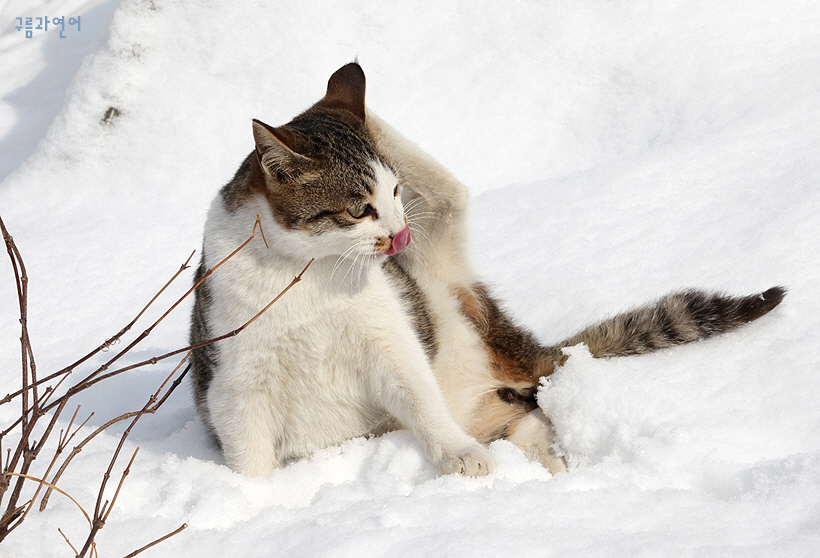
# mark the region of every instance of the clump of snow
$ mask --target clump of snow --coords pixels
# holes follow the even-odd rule
[[[367,73],[369,106],[452,169],[473,191],[474,261],[514,314],[549,344],[592,322],[677,289],[694,286],[746,295],[781,283],[790,289],[784,303],[770,314],[736,332],[657,354],[597,361],[581,346],[541,389],[538,401],[553,420],[571,472],[553,477],[504,441],[491,445],[499,470],[485,479],[438,477],[407,432],[345,442],[260,479],[243,478],[227,469],[182,386],[156,415],[143,417],[123,452],[141,448],[113,512],[97,540],[101,555],[123,555],[187,522],[187,530],[149,551],[155,556],[490,556],[520,554],[547,556],[811,556],[820,551],[820,373],[820,298],[815,281],[820,272],[820,134],[818,5],[753,1],[650,3],[608,2],[433,3],[232,3],[220,0],[200,5],[157,0],[0,1],[0,177],[0,211],[25,258],[30,277],[30,331],[40,371],[55,371],[96,346],[129,321],[201,242],[202,221],[211,199],[252,147],[251,117],[280,125],[319,98],[332,71],[357,56]],[[46,512],[33,514],[0,547],[0,557],[64,556],[70,550],[55,529],[59,527],[76,543],[84,539],[88,526],[73,503],[55,494]],[[174,365],[162,363],[83,393],[81,414],[96,410],[85,434],[118,413],[141,407]],[[122,427],[89,443],[59,483],[90,509]],[[0,392],[18,389],[19,359],[16,297],[7,265],[0,264]],[[130,363],[185,345],[188,306],[171,315],[126,361]],[[63,39],[40,31],[30,40],[15,29],[15,17],[82,16],[82,31]],[[187,276],[144,318],[148,324],[187,288]],[[20,411],[15,402],[0,407],[3,425]],[[101,123],[112,106],[120,115]]]

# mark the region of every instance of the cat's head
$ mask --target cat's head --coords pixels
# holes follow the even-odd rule
[[[319,102],[284,126],[275,128],[254,119],[253,128],[260,179],[254,182],[267,200],[274,218],[292,247],[308,257],[344,256],[352,259],[394,254],[408,245],[410,236],[401,201],[401,186],[398,175],[381,156],[365,125],[365,76],[359,64],[351,63],[337,70],[329,80],[326,94]]]

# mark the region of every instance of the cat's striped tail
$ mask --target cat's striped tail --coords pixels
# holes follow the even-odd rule
[[[737,297],[694,290],[683,291],[667,295],[656,302],[625,312],[604,320],[583,330],[562,342],[551,346],[543,346],[531,332],[515,323],[482,284],[474,284],[468,289],[459,289],[455,291],[461,303],[462,311],[472,322],[481,336],[490,359],[492,374],[500,384],[499,397],[510,403],[520,402],[535,406],[535,391],[542,377],[551,375],[557,366],[564,364],[568,358],[561,349],[583,343],[587,345],[593,357],[600,358],[641,354],[702,339],[735,328],[765,315],[781,302],[787,290],[782,287],[773,287],[759,294]]]
[[[601,358],[641,354],[702,339],[735,328],[765,315],[781,302],[787,291],[782,287],[773,287],[759,294],[737,297],[691,290],[670,294],[653,303],[614,316],[589,327],[560,343],[550,346],[543,346],[531,332],[515,323],[492,296],[484,285],[477,283],[454,291],[460,301],[463,314],[472,322],[481,337],[490,362],[490,372],[497,382],[497,398],[509,405],[503,413],[489,403],[490,413],[477,413],[483,418],[470,429],[472,435],[484,441],[494,440],[499,432],[508,432],[515,416],[519,418],[537,407],[536,393],[542,378],[550,375],[569,358],[561,350],[584,342],[594,357]]]
[[[587,328],[559,344],[543,349],[541,370],[536,371],[537,376],[549,375],[556,364],[562,364],[567,359],[560,349],[583,343],[587,345],[592,355],[599,358],[641,354],[705,338],[737,327],[752,321],[766,314],[778,305],[785,295],[787,289],[777,286],[758,294],[736,297],[697,290],[690,290],[670,294],[653,303],[617,315]]]

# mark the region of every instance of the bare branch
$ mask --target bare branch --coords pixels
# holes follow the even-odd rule
[[[166,359],[184,352],[193,350],[237,335],[260,317],[264,313],[298,282],[315,259],[311,259],[305,267],[277,296],[255,315],[241,326],[234,330],[223,335],[179,349],[170,352],[108,373],[89,381],[87,385],[82,387],[85,389],[96,383],[130,370],[142,367],[148,365],[153,365],[162,360]]]
[[[98,495],[94,513],[94,519],[92,523],[91,531],[79,555],[82,558],[88,551],[91,546],[98,531],[104,527],[105,521],[108,515],[101,504],[104,492],[112,470],[115,463],[124,444],[132,429],[139,419],[146,413],[149,408],[155,404],[159,395],[166,385],[185,362],[190,355],[186,356],[160,386],[156,392],[151,396],[141,411],[136,414],[126,430],[122,434],[118,445],[109,464],[108,468],[104,474]],[[129,470],[127,468],[122,480]],[[116,492],[119,493],[119,486]],[[136,455],[136,451],[132,460]],[[108,511],[110,514],[110,506]],[[113,500],[111,504],[113,507]]]
[[[175,302],[171,305],[167,311],[124,349],[97,370],[89,375],[75,386],[69,389],[69,393],[73,389],[81,386],[84,390],[87,382],[102,372],[106,371],[116,361],[123,355],[129,351],[151,333],[156,326],[161,322],[177,307],[209,276],[253,240],[256,236],[257,228],[261,229],[261,225],[260,216],[258,215],[253,228],[252,233],[248,239],[216,265],[215,267],[207,271],[202,278]]]
[[[51,482],[56,484],[62,474],[66,469],[73,458],[80,453],[86,444],[99,434],[114,424],[133,417],[140,413],[140,411],[133,411],[121,415],[110,420],[99,427],[74,447],[54,476]],[[148,408],[143,414],[154,414],[159,408],[182,381],[190,368],[190,363],[188,366],[173,383],[162,397],[153,406]],[[39,507],[40,511],[46,510],[51,490],[45,493],[42,499]]]
[[[60,448],[60,451],[64,450],[68,445],[68,444],[74,437],[88,422],[94,415],[93,411],[86,419],[86,420],[75,429],[65,441]]]
[[[28,432],[28,436],[20,441],[7,470],[15,469],[19,459],[23,456],[24,464],[22,468],[26,469],[30,459],[26,454],[28,439],[36,422],[36,396],[34,396],[35,404],[35,411],[29,418],[29,411],[28,390],[30,386],[29,373],[29,361],[33,362],[29,340],[27,326],[27,289],[28,279],[23,260],[12,237],[6,228],[0,216],[0,227],[15,277],[15,283],[17,290],[21,329],[21,367],[24,396],[21,401],[22,409],[20,422],[24,432]],[[10,499],[5,516],[8,517],[11,512],[15,510],[22,484],[22,478],[17,484]],[[10,484],[10,479],[4,475],[0,481],[0,499],[4,495]],[[8,522],[2,522],[0,528],[4,529]],[[0,532],[0,540],[2,540],[2,532]]]
[[[29,503],[28,502],[16,508],[11,509],[4,514],[0,520],[0,527],[4,529],[16,519],[24,512],[25,508]]]
[[[3,489],[0,493],[0,497],[8,485],[10,472],[16,469],[20,458],[22,455],[22,463],[18,472],[24,475],[28,472],[30,466],[39,453],[57,421],[67,401],[62,402],[54,413],[37,446],[31,449],[28,442],[36,422],[36,419],[43,415],[41,409],[33,415],[34,419],[27,425],[22,434],[16,450],[11,460],[9,467],[3,476],[0,485]],[[7,511],[15,507],[21,493],[25,478],[18,475],[18,479],[10,497]],[[10,526],[6,523],[0,523],[0,542],[12,530],[21,523],[17,522]]]
[[[71,548],[74,552],[76,557],[77,554],[77,550],[76,549],[71,543],[67,537],[61,530],[62,529],[58,528],[58,531],[63,537],[66,542]]]
[[[106,350],[119,341],[122,336],[129,331],[148,309],[182,272],[189,268],[189,263],[195,252],[192,252],[186,261],[182,264],[180,268],[171,278],[154,296],[137,315],[137,316],[117,333],[103,343],[98,347],[74,363],[54,373],[35,382],[32,388],[38,385],[52,380],[62,375],[66,376],[71,373],[75,368],[100,352]],[[0,400],[0,405],[10,401],[24,392],[26,387],[13,393],[8,394]]]
[[[29,362],[33,362],[27,327],[27,292],[28,278],[24,262],[14,241],[0,217],[0,227],[14,273],[18,296],[18,303],[20,312],[21,334],[20,338],[22,357],[22,384],[25,391],[22,403],[22,414],[25,418],[28,413],[28,403],[27,390],[29,386]],[[23,418],[24,428],[27,419]]]
[[[166,312],[125,348],[103,365],[67,390],[66,394],[47,405],[43,410],[48,411],[55,407],[62,399],[66,399],[96,383],[91,381],[105,371],[123,355],[129,351],[151,333],[156,326],[162,321],[177,307],[203,282],[215,271],[251,242],[256,237],[257,229],[262,230],[260,216],[258,215],[251,234],[248,239],[211,269],[206,272],[203,277],[175,302]],[[151,359],[137,365],[133,365],[119,370],[118,373],[133,369],[148,364],[153,364],[157,361],[187,351],[187,347],[156,359]],[[0,400],[0,404],[11,398],[16,397],[21,392],[15,392]],[[63,371],[53,374],[49,378],[55,377],[61,373],[65,373],[69,370],[65,369]],[[105,377],[110,377],[114,373],[105,375]]]
[[[65,448],[68,442],[73,438],[76,433],[93,416],[93,412],[72,434],[66,431],[65,440],[61,429],[56,451],[46,470],[42,475],[43,479],[47,479],[59,456]],[[21,523],[31,510],[43,486],[48,486],[48,493],[50,494],[53,485],[56,485],[56,477],[50,485],[44,480],[39,483],[35,492],[31,499],[29,504],[20,520]],[[78,406],[69,424],[68,429],[72,426],[80,407]],[[37,450],[39,453],[39,449],[45,441],[47,434],[41,439],[41,443]]]
[[[125,558],[132,558],[147,549],[179,533],[188,527],[186,522],[178,528],[172,532],[148,544],[124,557]]]
[[[118,485],[114,495],[105,513],[102,517],[102,522],[105,523],[106,522],[115,503],[123,484],[125,479],[130,472],[130,468],[139,450],[139,447],[137,447],[134,452],[128,464],[122,474],[121,479]]]
[[[68,498],[77,505],[85,517],[87,521],[91,524],[91,520],[88,514],[78,502],[71,496],[69,494],[58,487],[49,483],[42,479],[31,476],[25,474],[8,472],[3,474],[9,476],[14,476],[28,479],[50,487]]]
[[[102,501],[111,472],[132,429],[143,415],[156,412],[180,384],[190,368],[190,364],[178,375],[180,369],[190,356],[190,350],[237,335],[255,321],[300,280],[313,260],[268,304],[249,320],[238,328],[221,336],[138,363],[109,372],[111,366],[144,339],[206,279],[251,242],[259,231],[266,246],[268,245],[258,214],[252,232],[247,240],[209,270],[150,326],[109,360],[57,397],[59,387],[75,369],[100,352],[108,349],[123,337],[189,265],[193,252],[180,268],[127,325],[92,351],[68,367],[42,378],[37,379],[36,366],[27,328],[28,277],[19,251],[1,218],[0,226],[15,278],[20,312],[21,334],[21,389],[0,399],[0,406],[20,396],[22,409],[19,417],[11,426],[0,432],[0,458],[3,438],[19,426],[19,438],[14,449],[8,448],[4,467],[0,475],[0,503],[5,497],[13,478],[18,477],[0,521],[0,541],[23,522],[43,488],[46,494],[41,498],[40,509],[44,509],[52,491],[56,490],[75,503],[89,522],[90,532],[79,553],[63,532],[57,529],[78,558],[98,555],[95,537],[104,526],[114,506],[139,450],[135,450],[124,470],[111,500]],[[94,414],[92,412],[80,426],[75,425],[80,409],[78,405],[65,429],[59,431],[56,450],[41,479],[28,474],[29,469],[51,436],[71,396],[103,380],[133,369],[183,353],[188,352],[139,411],[125,413],[109,421],[84,438],[65,459],[51,481],[47,480],[62,453]],[[68,494],[56,485],[67,466],[89,441],[111,425],[127,419],[132,420],[123,433],[103,476],[92,517]],[[32,481],[38,484],[32,498],[22,505],[17,505],[25,481]],[[129,555],[134,556],[185,529],[184,525]],[[50,416],[44,430],[37,427],[38,439],[34,439],[37,423],[49,411]],[[57,385],[48,383],[55,380]]]

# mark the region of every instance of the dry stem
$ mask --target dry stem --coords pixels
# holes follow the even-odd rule
[[[187,528],[187,523],[185,523],[175,530],[131,553],[123,558],[132,558],[147,549],[179,533],[183,530]]]
[[[19,477],[0,521],[0,542],[25,519],[43,487],[48,487],[39,507],[44,510],[52,490],[56,490],[70,499],[80,508],[92,528],[79,554],[61,529],[60,533],[78,557],[97,554],[95,536],[108,519],[139,448],[133,454],[121,477],[111,501],[102,501],[111,472],[128,435],[135,424],[143,415],[153,413],[163,404],[188,372],[188,367],[177,377],[161,398],[160,394],[190,355],[190,350],[237,335],[257,319],[299,281],[313,260],[293,280],[282,292],[252,318],[235,330],[218,337],[138,363],[109,372],[111,366],[147,336],[208,277],[254,239],[258,228],[267,247],[267,243],[258,214],[251,236],[235,250],[211,269],[130,344],[66,391],[62,396],[54,398],[61,383],[79,366],[100,352],[108,349],[127,333],[180,274],[189,267],[193,252],[173,276],[128,324],[92,351],[69,366],[43,378],[37,379],[35,362],[27,327],[28,276],[20,253],[1,219],[0,226],[14,273],[20,311],[22,388],[0,400],[0,406],[19,396],[21,401],[21,417],[0,433],[0,458],[3,438],[15,428],[20,427],[20,439],[13,451],[9,447],[0,478],[0,502],[5,496],[12,477]],[[92,416],[74,428],[79,408],[75,411],[66,429],[59,432],[56,452],[41,479],[28,475],[28,470],[48,440],[63,410],[71,397],[99,382],[127,371],[183,353],[188,352],[140,411],[125,413],[98,428],[73,448],[50,482],[46,480],[59,457],[74,437]],[[93,516],[89,516],[78,502],[55,485],[70,462],[88,442],[110,425],[131,418],[131,423],[123,434],[101,482]],[[38,483],[34,496],[23,505],[17,506],[23,485],[26,480]],[[50,411],[51,417],[37,442],[32,439],[38,419]],[[183,526],[132,553],[129,558],[182,531],[187,525]],[[45,385],[52,380],[57,380],[57,385]],[[40,394],[39,386],[45,387]]]
[[[76,557],[77,554],[77,550],[76,549],[71,543],[67,537],[62,531],[59,527],[58,531],[63,537],[66,542],[71,548],[74,552]]]
[[[120,340],[123,335],[128,332],[139,319],[148,309],[182,272],[189,268],[188,264],[195,253],[193,251],[186,261],[182,264],[180,268],[131,321],[118,332],[104,342],[98,347],[84,356],[80,359],[72,364],[56,372],[33,383],[32,388],[56,378],[62,375],[66,376],[72,372],[75,368],[100,352],[105,351]],[[13,393],[8,394],[0,400],[1,405],[26,392],[26,387]]]
[[[136,416],[142,411],[133,411],[121,415],[110,420],[99,427],[85,438],[76,446],[72,450],[55,474],[51,482],[55,485],[68,466],[72,459],[81,452],[85,445],[102,432],[112,425]],[[145,410],[143,414],[154,414],[182,381],[190,368],[190,364],[173,383],[165,394],[152,406]],[[43,497],[40,504],[40,512],[45,510],[50,496],[51,490],[48,490]],[[175,372],[179,367],[178,365]]]
[[[75,503],[81,511],[88,522],[91,524],[91,520],[88,514],[80,504],[69,494],[58,487],[42,479],[19,473],[8,472],[3,474],[9,476],[16,476],[35,481],[42,485],[48,486],[49,488],[57,491],[65,496]],[[23,517],[20,522],[24,519]],[[33,504],[33,499],[31,501]]]

